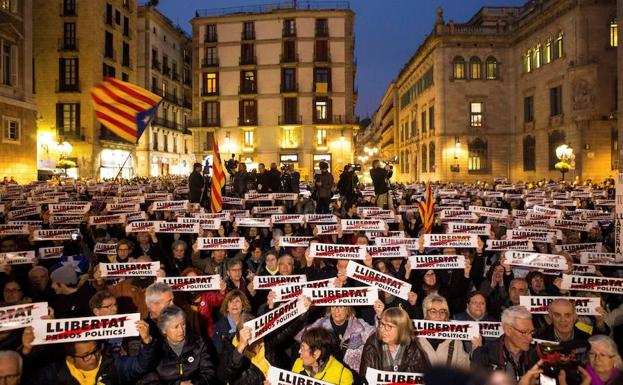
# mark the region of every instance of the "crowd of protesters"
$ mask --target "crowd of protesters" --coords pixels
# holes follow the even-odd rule
[[[254,276],[305,275],[308,281],[334,278],[334,287],[361,287],[345,272],[349,260],[313,258],[307,246],[284,247],[279,244],[282,236],[311,236],[311,243],[373,245],[376,233],[339,231],[330,235],[320,234],[315,223],[275,224],[268,227],[238,227],[225,219],[217,230],[199,230],[197,234],[145,232],[126,233],[126,224],[90,225],[88,218],[99,213],[103,196],[122,197],[125,190],[107,183],[66,182],[0,185],[0,224],[11,224],[11,212],[29,205],[29,198],[52,191],[67,193],[60,200],[93,202],[74,239],[62,241],[37,241],[32,234],[35,222],[24,235],[1,235],[0,309],[27,303],[48,302],[48,320],[139,313],[138,336],[36,345],[34,327],[13,328],[0,324],[0,384],[193,384],[268,385],[268,368],[276,367],[337,385],[365,384],[368,369],[405,373],[423,373],[426,384],[444,383],[549,385],[546,380],[569,385],[622,385],[623,295],[604,292],[564,290],[561,277],[580,263],[579,253],[558,252],[557,245],[598,242],[601,253],[615,253],[615,187],[612,178],[600,184],[514,183],[494,180],[484,184],[433,184],[432,189],[436,212],[432,234],[447,234],[447,223],[439,213],[445,208],[466,209],[471,206],[509,209],[506,219],[478,215],[470,222],[491,224],[489,235],[479,235],[477,248],[424,247],[424,227],[417,208],[402,210],[423,200],[426,184],[391,185],[392,168],[377,161],[371,173],[372,186],[364,187],[349,164],[336,183],[325,162],[309,184],[300,183],[300,175],[291,166],[280,171],[275,164],[249,173],[242,162],[233,170],[224,195],[241,198],[241,206],[224,203],[224,209],[249,209],[256,205],[281,206],[284,214],[332,214],[339,219],[360,219],[366,211],[360,208],[378,207],[392,211],[399,220],[389,221],[379,236],[419,238],[418,248],[409,251],[415,255],[464,255],[466,265],[461,269],[412,269],[407,254],[399,258],[367,258],[357,262],[412,285],[406,299],[381,291],[373,306],[314,306],[307,297],[299,298],[306,312],[259,340],[252,340],[252,330],[243,324],[280,306],[271,290],[255,290]],[[554,243],[534,242],[534,252],[561,255],[569,262],[567,271],[547,271],[511,265],[502,252],[487,249],[487,240],[506,239],[508,229],[518,228],[519,214],[533,211],[533,196],[541,206],[561,211],[563,220],[576,218],[574,211],[604,212],[584,230],[562,229]],[[199,164],[189,179],[158,178],[119,182],[119,186],[136,186],[142,193],[169,193],[170,199],[195,201],[182,211],[156,211],[149,199],[140,204],[146,220],[173,221],[202,212],[209,197],[209,184]],[[220,290],[178,291],[152,277],[107,278],[101,271],[104,263],[160,261],[159,277],[221,275]],[[477,336],[469,340],[431,338],[414,329],[413,320],[501,322],[502,336],[495,338]],[[52,246],[63,246],[62,257],[39,260],[31,264],[10,264],[9,254]],[[198,237],[245,237],[242,250],[200,250]],[[545,314],[533,314],[520,303],[520,296],[556,296]],[[595,315],[578,314],[572,297],[599,297],[600,304]],[[298,193],[295,201],[257,201],[244,199],[249,193]],[[623,260],[618,263],[595,265],[593,276],[623,278]],[[43,203],[40,212],[20,220],[40,221],[41,229],[55,228],[47,204]],[[100,243],[115,244],[115,254],[97,254],[93,248]],[[564,347],[562,356],[545,352],[540,343]]]

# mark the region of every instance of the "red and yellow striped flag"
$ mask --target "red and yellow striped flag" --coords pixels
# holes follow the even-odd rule
[[[211,186],[211,191],[210,204],[211,212],[215,213],[222,211],[222,189],[225,183],[225,176],[219,152],[218,145],[217,141],[215,141],[213,151],[212,171]]]
[[[161,97],[139,86],[112,78],[105,78],[103,83],[91,89],[91,96],[98,121],[119,137],[133,143],[137,143],[144,130],[151,122],[163,97]]]
[[[432,191],[430,183],[427,186],[424,201],[420,202],[418,206],[418,210],[422,221],[425,233],[431,233],[434,222],[434,209],[435,203],[432,195]]]

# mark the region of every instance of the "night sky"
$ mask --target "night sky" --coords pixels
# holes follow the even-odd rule
[[[484,5],[499,6],[516,6],[524,4],[527,0],[350,0],[350,6],[356,14],[355,20],[357,71],[356,85],[358,86],[359,98],[356,112],[362,119],[374,113],[390,81],[396,77],[399,71],[430,32],[435,19],[435,10],[439,5],[443,8],[445,22],[451,19],[458,23],[466,21]],[[189,20],[193,18],[196,9],[230,7],[234,6],[276,3],[282,1],[234,0],[161,0],[158,9],[183,28],[191,32]]]

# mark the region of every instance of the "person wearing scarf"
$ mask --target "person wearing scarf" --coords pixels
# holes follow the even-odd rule
[[[621,357],[618,352],[616,343],[609,337],[605,335],[595,335],[587,339],[590,345],[590,349],[588,355],[588,363],[584,369],[579,368],[581,374],[583,378],[582,385],[619,385],[623,384],[623,363]]]

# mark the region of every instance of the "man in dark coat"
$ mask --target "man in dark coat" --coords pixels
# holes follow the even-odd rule
[[[376,197],[376,205],[382,209],[386,204],[388,209],[393,209],[393,203],[392,199],[389,195],[389,180],[394,172],[388,163],[382,168],[379,159],[373,161],[373,167],[370,171],[370,176],[373,184]]]
[[[268,173],[268,182],[267,180],[268,188],[268,192],[280,192],[281,190],[281,173],[277,168],[277,164],[275,163],[271,163],[271,168],[269,172]]]
[[[238,167],[238,171],[234,174],[233,179],[234,191],[236,195],[240,198],[244,198],[244,195],[247,191],[248,179],[248,173],[246,169],[246,163],[239,163]]]
[[[260,193],[267,193],[268,191],[268,172],[265,168],[265,166],[262,162],[258,165],[257,176],[257,191]]]
[[[316,209],[316,213],[321,214],[327,214],[330,212],[329,208],[332,195],[332,190],[334,182],[332,174],[328,170],[328,164],[325,162],[320,162],[319,166],[320,168],[320,174],[315,175],[315,189]]]
[[[191,203],[200,203],[201,197],[204,190],[204,179],[201,172],[202,171],[202,167],[201,163],[194,163],[193,172],[189,176],[188,180],[189,190],[189,199]]]

